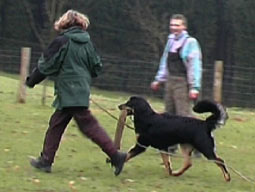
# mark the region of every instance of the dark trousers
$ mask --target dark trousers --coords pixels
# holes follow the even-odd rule
[[[78,126],[80,131],[86,136],[99,146],[110,158],[117,152],[117,148],[114,145],[111,139],[105,131],[99,124],[98,122],[88,109],[84,107],[69,107],[62,110],[56,110],[51,117],[49,123],[49,127],[47,131],[45,136],[42,154],[43,158],[52,163],[54,160],[55,154],[58,148],[63,134],[68,124],[73,117]]]

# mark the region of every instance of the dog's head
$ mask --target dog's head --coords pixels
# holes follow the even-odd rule
[[[119,109],[122,110],[127,110],[127,115],[134,115],[135,112],[137,112],[150,109],[150,107],[148,103],[144,98],[137,96],[133,96],[131,97],[130,97],[128,101],[125,103],[118,106]]]

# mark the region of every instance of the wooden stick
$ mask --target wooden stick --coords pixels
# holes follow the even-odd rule
[[[115,133],[114,143],[118,150],[119,148],[120,150],[121,145],[121,141],[124,127],[125,125],[127,113],[127,110],[121,110],[121,111],[118,121]]]

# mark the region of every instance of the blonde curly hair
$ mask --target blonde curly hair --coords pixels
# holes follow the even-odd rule
[[[85,15],[77,11],[73,10],[69,10],[63,14],[59,19],[55,21],[54,25],[54,29],[59,32],[60,31],[66,29],[67,29],[74,26],[78,26],[82,27],[83,30],[86,30],[88,27],[90,23],[89,18]]]

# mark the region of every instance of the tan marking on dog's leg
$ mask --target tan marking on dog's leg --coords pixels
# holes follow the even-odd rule
[[[130,159],[131,155],[128,153],[126,158],[126,162]]]
[[[172,175],[172,173],[171,160],[169,155],[164,153],[160,153],[163,161],[164,166],[165,164],[165,169],[167,173],[167,174]]]
[[[224,160],[222,159],[218,156],[217,157],[217,161],[221,162],[220,163],[216,162],[216,163],[221,169],[223,173],[224,178],[226,182],[229,182],[231,179],[230,173],[228,171],[224,163]]]
[[[172,174],[174,176],[179,176],[181,175],[192,166],[191,156],[192,150],[193,152],[193,147],[191,145],[185,144],[181,144],[180,146],[184,159],[183,167],[179,170],[177,171],[173,171]]]

